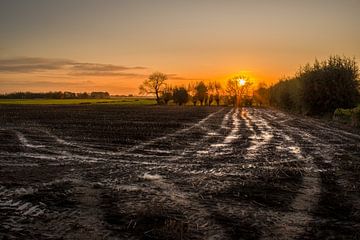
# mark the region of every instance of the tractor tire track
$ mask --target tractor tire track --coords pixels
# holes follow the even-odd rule
[[[327,127],[325,128],[320,124],[319,130],[315,131],[317,127],[315,120],[299,119],[294,118],[286,122],[286,126],[280,126],[278,122],[274,121],[272,123],[273,126],[283,127],[294,139],[301,139],[304,151],[306,152],[306,155],[312,158],[312,165],[309,169],[320,169],[317,171],[311,171],[313,174],[317,172],[317,178],[320,183],[320,176],[321,178],[320,191],[316,190],[318,197],[318,204],[331,200],[328,196],[337,198],[328,193],[329,189],[338,186],[343,186],[341,183],[348,180],[333,176],[339,167],[340,163],[336,161],[336,157],[343,154],[347,154],[344,150],[342,142],[346,139],[357,144],[358,136],[351,133],[338,136],[344,130],[332,129]],[[351,208],[353,212],[359,211],[358,199],[350,194],[346,196],[343,203]],[[272,119],[268,116],[273,113],[266,110],[258,113],[263,115],[266,119]],[[329,186],[328,183],[324,184],[327,180],[329,176],[335,179],[334,186]],[[329,221],[313,215],[311,222],[320,221]],[[320,205],[311,207],[311,212],[313,213],[324,207]],[[337,208],[335,201],[330,207]],[[321,170],[322,166],[326,166],[325,171]],[[327,199],[322,199],[325,195]],[[335,141],[332,139],[338,139]],[[331,214],[336,214],[335,212]]]
[[[358,145],[359,136],[307,118],[302,119],[273,110],[259,109],[233,109],[226,112],[222,108],[191,125],[179,130],[121,151],[108,150],[99,143],[89,145],[73,142],[71,137],[60,138],[39,124],[28,129],[22,126],[9,126],[1,128],[0,136],[10,136],[9,141],[2,141],[0,170],[8,174],[7,168],[31,168],[35,170],[58,164],[64,164],[66,172],[63,180],[72,179],[70,195],[77,203],[75,207],[55,208],[19,198],[13,187],[9,188],[0,181],[0,212],[5,212],[5,217],[1,215],[0,233],[6,227],[5,237],[40,236],[45,239],[137,239],[154,237],[154,225],[144,223],[144,208],[151,212],[153,204],[160,205],[159,215],[164,213],[166,229],[179,226],[181,239],[300,239],[308,236],[310,227],[319,220],[328,221],[316,215],[323,202],[323,193],[331,188],[323,182],[323,173],[331,173],[342,166],[335,157],[345,155],[349,151],[356,157],[353,147]],[[334,177],[334,183],[341,192],[345,185],[352,185],[347,176]],[[343,199],[358,211],[357,199],[351,194]],[[277,189],[286,191],[280,193],[290,199],[290,203],[272,202],[278,199]],[[298,174],[300,180],[295,183],[286,183],[288,173]],[[280,188],[273,187],[273,181],[279,181]],[[5,149],[9,147],[20,150],[14,151]],[[14,138],[17,142],[10,146]],[[39,195],[35,189],[34,196]],[[57,226],[54,231],[51,226]]]

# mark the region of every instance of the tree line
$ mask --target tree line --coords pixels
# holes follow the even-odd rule
[[[77,93],[65,91],[66,92],[57,91],[53,91],[55,92],[36,93],[32,92],[20,92],[4,94],[0,94],[0,98],[3,99],[101,99],[110,98],[110,94],[107,92],[93,92],[89,93],[85,92],[81,93]]]
[[[350,58],[337,56],[332,56],[321,62],[317,60],[312,64],[307,64],[299,69],[293,77],[287,77],[282,79],[277,83],[268,87],[264,84],[260,84],[257,89],[250,92],[250,87],[252,83],[247,76],[237,76],[227,80],[225,87],[218,81],[207,82],[203,81],[192,83],[186,86],[172,86],[166,83],[167,75],[156,71],[147,78],[140,87],[140,94],[152,94],[156,96],[156,100],[158,104],[168,104],[171,100],[178,105],[183,105],[190,102],[195,106],[198,104],[202,106],[214,104],[220,105],[220,102],[225,105],[244,106],[269,106],[281,109],[287,111],[310,115],[321,115],[332,114],[338,108],[351,108],[360,103],[359,74],[359,69],[355,60]]]
[[[252,83],[248,77],[240,75],[227,80],[226,86],[224,86],[218,81],[207,81],[209,82],[202,81],[189,83],[187,86],[175,86],[169,85],[166,81],[168,78],[166,74],[159,72],[155,72],[139,86],[140,94],[150,94],[155,95],[157,104],[162,105],[162,104],[166,105],[171,101],[181,106],[191,102],[194,106],[198,105],[203,106],[209,106],[215,103],[218,107],[220,104],[229,105],[251,105],[251,98],[248,97],[249,90]]]
[[[259,87],[255,93],[256,101],[263,105],[267,105],[289,111],[309,115],[320,115],[332,114],[338,108],[352,108],[360,103],[359,76],[359,70],[355,60],[346,57],[332,56],[325,60],[320,62],[317,60],[312,64],[307,64],[298,70],[295,76],[282,79],[277,83],[267,88],[264,86]]]

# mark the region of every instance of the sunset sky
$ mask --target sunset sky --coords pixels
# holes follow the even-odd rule
[[[100,90],[108,91],[112,94],[138,94],[138,86],[152,71],[160,71],[168,74],[172,83],[185,84],[189,81],[210,80],[224,80],[238,73],[247,73],[254,81],[271,83],[283,76],[294,74],[300,66],[317,58],[321,60],[335,54],[360,59],[360,0],[187,0],[22,0],[0,0],[0,93],[19,91],[89,91]]]

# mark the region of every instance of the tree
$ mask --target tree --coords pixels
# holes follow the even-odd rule
[[[239,75],[228,80],[226,90],[230,97],[234,106],[241,106],[243,103],[244,96],[246,96],[248,90],[252,83],[248,77],[244,75]]]
[[[322,62],[316,60],[313,65],[307,64],[299,70],[295,76],[281,80],[276,84],[270,87],[268,92],[270,105],[290,111],[298,112],[310,115],[319,115],[332,114],[336,108],[349,108],[353,107],[357,104],[359,95],[359,70],[355,60],[344,57],[334,56]]]
[[[357,102],[359,81],[359,71],[355,60],[348,58],[336,56],[333,56],[322,62],[315,61],[314,65],[299,72],[300,83],[302,88],[302,93],[301,93],[304,110],[307,114],[320,114],[333,113],[336,108],[350,108],[355,106]]]
[[[196,106],[198,99],[196,95],[197,91],[196,93],[196,84],[192,83],[189,83],[187,91],[188,91],[189,97],[191,100],[194,106]]]
[[[161,101],[160,96],[163,90],[166,86],[165,80],[166,81],[168,76],[160,72],[154,72],[149,76],[147,80],[144,81],[142,85],[140,85],[139,90],[140,90],[140,94],[155,94],[156,98],[157,104],[161,104]]]
[[[77,93],[76,96],[77,94],[77,98],[82,99],[86,99],[90,97],[90,95],[86,92],[82,92],[84,93]]]
[[[91,92],[90,95],[91,98],[103,99],[104,98],[110,98],[110,94],[107,92]]]
[[[164,102],[166,106],[168,103],[172,98],[172,94],[173,90],[171,86],[167,85],[166,86],[162,92],[161,94],[161,98],[162,102]]]
[[[255,104],[256,104],[261,107],[269,104],[268,100],[269,98],[269,92],[267,87],[265,83],[261,83],[257,86],[259,87],[254,91],[254,98]]]
[[[220,104],[220,93],[222,89],[222,87],[220,83],[216,81],[213,84],[215,94],[214,97],[215,101],[218,107]]]
[[[198,83],[195,88],[196,92],[196,94],[198,101],[200,101],[201,106],[203,106],[204,101],[207,99],[208,95],[208,89],[206,85],[202,81]]]
[[[179,87],[181,88],[175,88],[173,91],[173,98],[174,102],[180,106],[187,103],[189,98],[189,96],[187,90],[183,87]]]
[[[66,99],[72,99],[76,98],[76,93],[71,92],[67,91],[66,90],[63,94],[63,98]]]
[[[214,100],[215,91],[215,87],[213,82],[209,82],[207,86],[208,90],[208,105],[211,106],[211,105]]]
[[[211,105],[213,101],[215,101],[218,107],[220,104],[220,97],[222,88],[220,83],[216,81],[210,81],[207,86],[208,103],[209,107]],[[205,99],[206,101],[206,98]]]

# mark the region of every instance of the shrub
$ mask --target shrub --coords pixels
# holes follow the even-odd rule
[[[282,80],[276,84],[269,88],[269,101],[270,105],[289,111],[294,111],[305,114],[314,115],[323,115],[334,112],[338,108],[349,108],[354,107],[358,100],[359,96],[359,72],[355,60],[349,58],[334,56],[322,62],[315,61],[313,65],[307,65],[299,70],[295,77]]]
[[[189,99],[189,96],[187,90],[183,87],[179,87],[181,88],[175,88],[173,91],[173,101],[177,104],[181,106],[182,105],[187,103]]]
[[[355,127],[360,127],[360,104],[358,107],[353,109],[352,111],[351,120],[351,125]]]
[[[333,115],[333,119],[336,121],[338,121],[344,123],[349,123],[351,122],[352,114],[352,110],[350,109],[337,108],[334,113]]]
[[[336,109],[333,115],[333,119],[340,122],[348,124],[351,124],[351,126],[356,127],[360,127],[360,106],[357,107],[352,109],[346,109],[340,108]]]

